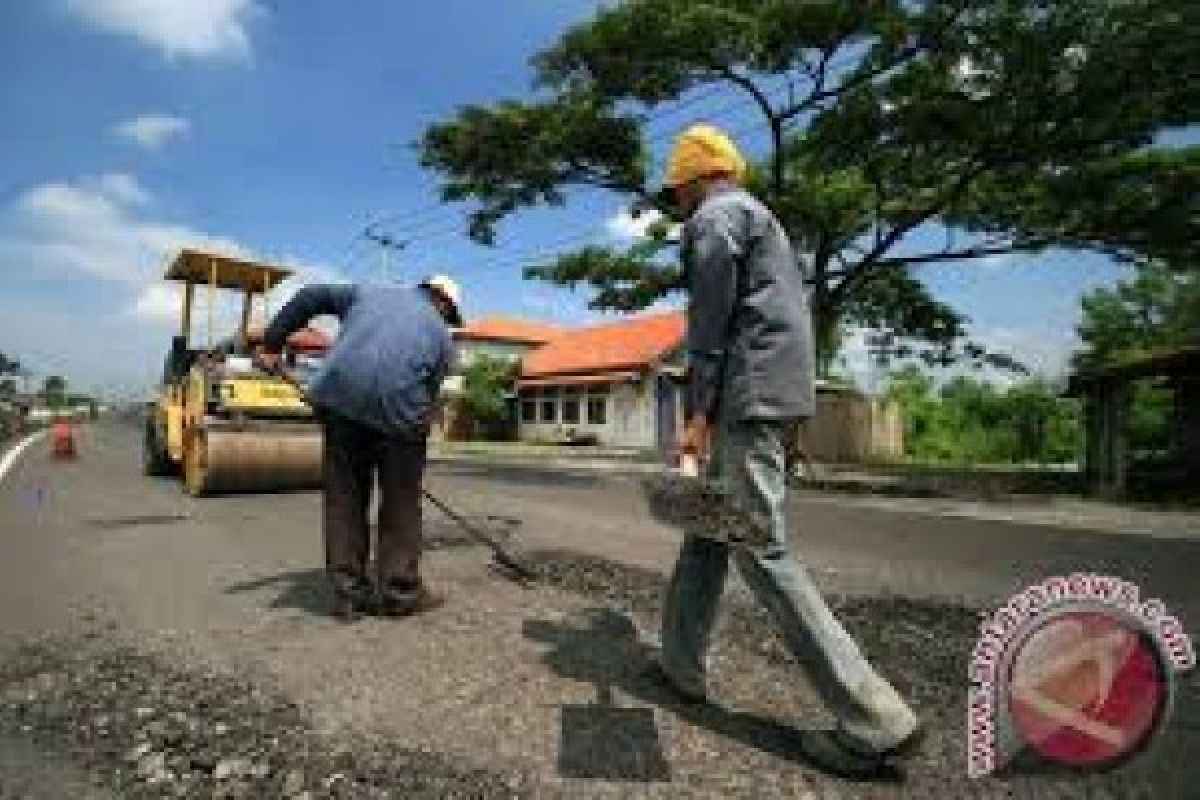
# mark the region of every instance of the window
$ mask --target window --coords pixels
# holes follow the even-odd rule
[[[591,395],[587,401],[587,418],[588,424],[597,425],[602,425],[606,424],[607,395]]]
[[[557,419],[557,397],[548,391],[543,397],[541,401],[541,422],[546,423],[554,423]]]
[[[565,389],[564,396],[562,414],[562,422],[568,424],[578,424],[580,421],[580,391],[577,389]]]
[[[521,421],[524,423],[535,423],[537,420],[537,403],[534,399],[529,398],[522,400],[521,407]]]

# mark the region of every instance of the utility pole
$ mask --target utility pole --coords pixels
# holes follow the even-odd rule
[[[364,229],[363,236],[380,246],[381,261],[380,262],[381,280],[385,282],[389,280],[389,251],[395,251],[399,252],[407,247],[407,241],[397,239],[389,234],[378,230],[376,224],[372,223]]]

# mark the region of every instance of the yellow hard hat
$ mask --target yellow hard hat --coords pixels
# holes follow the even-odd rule
[[[678,137],[668,161],[663,182],[664,187],[673,188],[686,184],[698,178],[716,174],[729,174],[739,182],[743,181],[747,170],[747,164],[737,147],[727,135],[716,127],[704,123],[689,127]]]

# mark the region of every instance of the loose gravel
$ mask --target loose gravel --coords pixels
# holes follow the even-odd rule
[[[394,798],[467,798],[522,797],[528,794],[527,780],[520,774],[499,774],[455,764],[433,752],[397,748],[374,738],[318,732],[304,710],[258,682],[210,669],[180,669],[124,646],[102,646],[63,641],[26,644],[9,654],[0,670],[0,736],[18,737],[85,769],[96,787],[122,798]],[[13,796],[16,776],[0,776],[0,797]]]

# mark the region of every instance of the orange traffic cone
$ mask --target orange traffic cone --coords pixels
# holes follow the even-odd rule
[[[70,422],[65,420],[54,422],[51,428],[52,450],[54,458],[62,460],[73,459],[76,455],[73,428]]]

